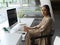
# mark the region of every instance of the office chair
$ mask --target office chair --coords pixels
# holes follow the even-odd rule
[[[36,45],[35,42],[36,39],[45,38],[47,37],[48,39],[48,45],[51,45],[51,39],[50,39],[54,34],[54,32],[56,31],[52,30],[49,35],[43,35],[35,37],[32,37],[31,40],[31,45]]]

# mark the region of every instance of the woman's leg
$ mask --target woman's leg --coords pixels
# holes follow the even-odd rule
[[[30,36],[29,32],[26,37],[25,44],[23,45],[31,45]]]
[[[40,45],[45,45],[45,38],[41,38],[40,43]]]

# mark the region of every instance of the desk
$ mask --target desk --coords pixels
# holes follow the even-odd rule
[[[25,23],[28,27],[30,27],[34,19],[35,18],[20,18],[21,23]]]
[[[18,25],[14,27],[15,29],[11,29],[11,32],[12,32],[12,30],[14,30],[14,32],[13,33],[8,33],[6,32],[6,33],[4,33],[4,36],[2,37],[1,42],[0,42],[1,44],[0,45],[19,45],[21,41],[22,32],[24,32],[24,31],[21,32],[21,31],[19,32],[19,30],[17,30],[16,28],[19,28],[20,29],[20,25],[19,24],[25,23],[27,26],[30,26],[31,25],[34,19],[34,18],[21,18],[21,23],[19,23]],[[17,34],[16,31],[18,31]],[[19,33],[18,32],[19,32]]]
[[[10,32],[13,33],[21,29],[21,30],[25,30],[23,28],[24,25],[21,24],[26,24],[26,26],[30,27],[34,19],[35,18],[20,18],[20,21],[22,22],[18,22],[18,24],[16,26],[12,28]]]
[[[3,37],[1,41],[1,45],[19,45],[19,44],[21,41],[21,34],[18,34],[14,33],[16,34],[6,33]]]

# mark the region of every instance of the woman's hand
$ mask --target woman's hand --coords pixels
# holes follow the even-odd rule
[[[26,26],[24,26],[24,31],[28,32],[29,28]]]

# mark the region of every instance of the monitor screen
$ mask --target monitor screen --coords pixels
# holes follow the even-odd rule
[[[17,22],[17,17],[16,8],[12,8],[14,9],[9,9],[7,10],[7,14],[8,18],[9,26],[11,26]]]

